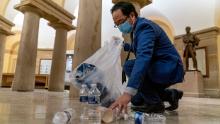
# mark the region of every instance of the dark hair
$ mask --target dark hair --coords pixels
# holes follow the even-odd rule
[[[136,18],[138,15],[138,14],[135,9],[134,5],[128,2],[119,2],[117,3],[112,7],[111,12],[112,13],[117,10],[120,9],[125,16],[128,16],[132,13],[130,12],[134,12]]]
[[[191,31],[191,27],[189,26],[188,25],[185,29],[186,32],[190,32]]]
[[[191,27],[189,26],[188,26],[184,29],[189,29],[190,31]]]

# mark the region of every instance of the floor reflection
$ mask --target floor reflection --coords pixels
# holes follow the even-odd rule
[[[61,111],[67,108],[72,107],[76,112],[76,114],[78,117],[81,110],[80,105],[77,99],[69,99],[68,92],[61,93],[53,92],[49,92],[45,90],[36,90],[33,92],[13,92],[8,88],[0,88],[0,124],[52,124],[52,119],[54,115],[57,111]],[[180,107],[177,111],[169,112],[165,112],[166,120],[166,124],[220,124],[220,99],[198,98],[184,97],[180,103]],[[133,124],[133,122],[118,121],[113,124]],[[72,122],[72,124],[82,124],[79,119],[80,118],[75,118]]]

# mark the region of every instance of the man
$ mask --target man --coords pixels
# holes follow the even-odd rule
[[[165,109],[170,110],[174,110],[178,108],[178,102],[184,93],[175,89],[165,89],[168,87],[176,83],[183,81],[184,75],[183,65],[180,57],[176,50],[163,30],[156,24],[149,20],[139,17],[134,7],[131,3],[123,2],[119,2],[112,7],[111,11],[114,22],[116,27],[124,34],[128,33],[132,33],[132,45],[124,44],[124,51],[131,51],[135,54],[136,58],[135,60],[130,60],[126,61],[123,68],[126,74],[129,78],[126,90],[110,107],[112,109],[118,108],[120,111],[125,110],[126,112],[128,103],[131,102],[133,105],[132,109],[136,111],[140,111],[150,113],[159,113],[164,112],[164,106],[163,101],[168,101],[171,106]]]
[[[197,70],[198,70],[196,57],[196,53],[195,46],[198,46],[199,44],[200,39],[195,35],[190,32],[191,29],[188,25],[185,30],[186,30],[186,35],[183,36],[183,41],[186,46],[185,45],[184,55],[183,55],[185,59],[186,69],[187,71],[189,68],[189,58],[192,58],[193,62],[193,67]]]

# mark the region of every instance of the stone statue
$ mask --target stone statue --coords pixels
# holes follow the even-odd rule
[[[185,45],[184,55],[183,55],[184,57],[186,66],[186,70],[189,70],[189,58],[192,58],[193,62],[193,67],[197,70],[198,70],[197,65],[196,55],[196,51],[195,47],[199,45],[199,43],[200,39],[195,35],[190,32],[191,29],[188,25],[185,29],[186,31],[186,35],[183,36],[183,41]]]

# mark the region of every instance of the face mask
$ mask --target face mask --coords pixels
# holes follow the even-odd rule
[[[127,21],[125,22],[124,23],[119,25],[118,28],[122,33],[127,34],[132,32],[132,25]]]

